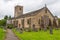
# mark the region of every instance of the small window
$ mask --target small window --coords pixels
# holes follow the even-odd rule
[[[21,8],[20,9],[21,11]]]
[[[40,24],[40,18],[38,21],[38,24]]]
[[[29,24],[29,19],[27,19],[27,24]]]
[[[27,20],[27,24],[31,24],[31,18],[30,18],[28,19]]]

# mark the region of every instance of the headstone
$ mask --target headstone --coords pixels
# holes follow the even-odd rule
[[[53,34],[53,30],[52,26],[53,26],[50,19],[49,20],[49,26],[50,34]]]
[[[53,30],[51,26],[50,29],[50,34],[53,34]]]
[[[38,29],[41,31],[41,28]]]
[[[36,29],[33,31],[38,32],[38,28],[34,28]]]
[[[44,27],[44,31],[47,31],[47,24],[45,22]]]
[[[25,31],[28,32],[29,32],[29,28],[25,28]]]
[[[20,28],[20,33],[23,33],[23,28]]]
[[[31,32],[31,28],[28,28],[28,32]]]
[[[35,28],[35,24],[33,24],[33,31],[37,32],[38,30],[38,28]]]
[[[46,31],[46,28],[44,26],[43,30]]]

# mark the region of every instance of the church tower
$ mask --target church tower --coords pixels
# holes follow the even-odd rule
[[[15,5],[15,10],[14,17],[17,17],[23,14],[23,6],[21,6],[17,5],[16,7]]]

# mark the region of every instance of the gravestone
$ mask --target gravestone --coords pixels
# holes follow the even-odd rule
[[[44,29],[44,31],[47,31],[47,28],[45,24]]]
[[[25,28],[25,31],[30,32],[31,32],[31,29],[29,28]]]
[[[50,34],[53,34],[53,30],[52,26],[53,26],[50,19],[49,20],[49,26]]]
[[[20,33],[23,33],[23,28],[20,28]]]
[[[37,32],[38,30],[39,29],[35,28],[35,24],[33,24],[33,31]]]
[[[53,34],[53,29],[54,28],[50,27],[50,34]]]

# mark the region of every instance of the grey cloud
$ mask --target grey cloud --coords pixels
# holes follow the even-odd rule
[[[7,1],[13,1],[11,0],[4,0]]]
[[[5,15],[9,15],[7,16],[11,15],[13,18],[14,14],[14,6],[17,5],[18,1],[16,0],[11,1],[9,0],[11,2],[5,2],[4,0],[0,0],[0,19],[2,19]]]
[[[24,13],[26,13],[32,11],[37,10],[45,6],[46,3],[47,5],[47,6],[49,9],[53,14],[53,15],[57,15],[59,18],[60,16],[59,12],[60,13],[59,9],[60,11],[60,7],[59,3],[60,5],[60,0],[0,0],[0,12],[1,16],[0,14],[0,19],[4,17],[5,15],[9,15],[7,16],[11,15],[13,18],[14,14],[14,9],[15,5],[18,5],[16,4],[24,6]],[[56,5],[57,5],[57,6],[56,7]]]
[[[55,1],[57,0],[49,0],[51,1],[47,0],[36,0],[38,1],[32,0],[24,0],[23,3],[24,9],[24,13],[28,12],[39,9],[40,8],[44,6],[46,5],[44,4],[50,5],[51,3],[51,5],[59,1],[60,0]]]
[[[60,0],[49,0],[51,1],[47,0],[43,0],[43,4],[44,3],[48,5],[53,4],[59,1]]]
[[[59,18],[60,16],[60,0],[59,1],[54,3],[55,4],[48,5],[48,7],[53,14],[58,16]]]
[[[47,6],[49,9],[53,14],[54,15],[60,16],[59,12],[60,13],[59,9],[60,11],[60,5],[59,7],[60,3],[60,0],[40,0],[42,1],[38,0],[37,1],[33,0],[25,0],[24,2],[23,0],[24,9],[24,13],[32,11],[39,9],[40,9],[40,8],[45,6],[46,3],[47,5]],[[26,2],[27,2],[27,3],[26,4]]]

